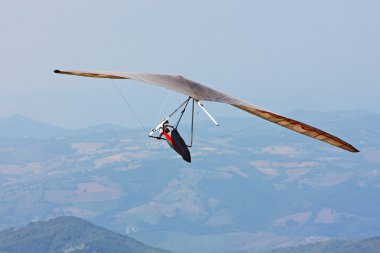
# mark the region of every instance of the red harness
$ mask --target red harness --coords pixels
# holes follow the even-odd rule
[[[183,157],[183,153],[181,148],[172,140],[171,136],[167,133],[165,132],[167,131],[163,131],[163,133],[169,142],[173,144],[173,145]]]

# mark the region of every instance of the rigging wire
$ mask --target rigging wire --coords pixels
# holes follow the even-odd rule
[[[128,102],[126,98],[122,93],[121,91],[112,79],[110,79],[113,85],[113,86],[116,90],[119,95],[123,100],[128,107],[131,112],[135,118],[139,123],[144,132],[149,128],[146,128],[140,119],[134,111],[131,106]]]
[[[185,113],[187,106],[190,100],[190,96],[188,100],[187,98],[186,104],[184,106],[183,110],[182,110],[180,115],[178,119],[175,127],[176,130],[182,118],[184,113]]]
[[[166,105],[169,97],[171,95],[171,91],[168,91],[164,101],[158,114],[157,115],[156,121],[154,122],[158,122],[159,121],[161,116],[163,113],[164,109],[166,109]]]
[[[228,133],[223,134],[215,137],[213,139],[219,138],[230,137],[228,136],[239,134],[247,131],[250,130],[255,127],[259,127],[270,123],[271,122],[263,122],[259,123],[256,123],[250,126],[246,127],[236,130],[232,131]]]

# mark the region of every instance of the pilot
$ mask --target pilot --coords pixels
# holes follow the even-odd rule
[[[170,125],[168,120],[166,120],[162,125],[160,129],[160,133],[158,137],[160,140],[164,135],[170,147],[176,151],[183,159],[184,160],[190,163],[191,161],[190,151],[189,151],[188,147],[183,139],[178,132],[177,129]]]

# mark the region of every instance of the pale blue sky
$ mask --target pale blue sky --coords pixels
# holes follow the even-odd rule
[[[58,75],[53,74],[53,69],[91,69],[178,74],[210,86],[279,113],[285,113],[297,109],[328,111],[363,108],[380,113],[379,99],[380,95],[380,4],[378,0],[277,1],[198,1],[138,0],[92,1],[13,0],[0,2],[0,65],[2,72],[0,79],[0,118],[18,113],[43,121],[66,127],[80,127],[104,122],[131,125],[128,121],[133,119],[128,109],[113,88],[111,81]],[[127,81],[116,82],[146,125],[153,125],[157,117],[154,110],[159,110],[168,92],[149,86]],[[208,105],[215,116],[227,115],[234,116],[250,116],[228,106]],[[169,100],[175,104],[180,98],[172,93]]]

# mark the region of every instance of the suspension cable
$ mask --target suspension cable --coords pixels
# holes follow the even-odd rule
[[[173,116],[180,108],[183,108],[181,107],[188,103],[188,101],[192,98],[190,97],[188,98],[176,109],[168,116],[169,118]]]
[[[185,111],[190,100],[190,96],[186,101],[186,103],[182,111],[181,110],[181,114],[178,120],[177,121],[175,128],[176,130],[180,122]]]
[[[168,91],[164,101],[158,114],[157,115],[156,121],[155,122],[159,121],[160,120],[160,116],[162,115],[164,110],[166,107],[167,102],[169,97],[171,93],[171,91]]]
[[[126,98],[122,93],[121,90],[120,90],[112,79],[110,79],[113,85],[113,86],[116,90],[119,95],[123,100],[128,107],[131,112],[135,118],[139,123],[144,132],[149,128],[146,128],[140,119],[134,111],[131,106],[128,102]]]

